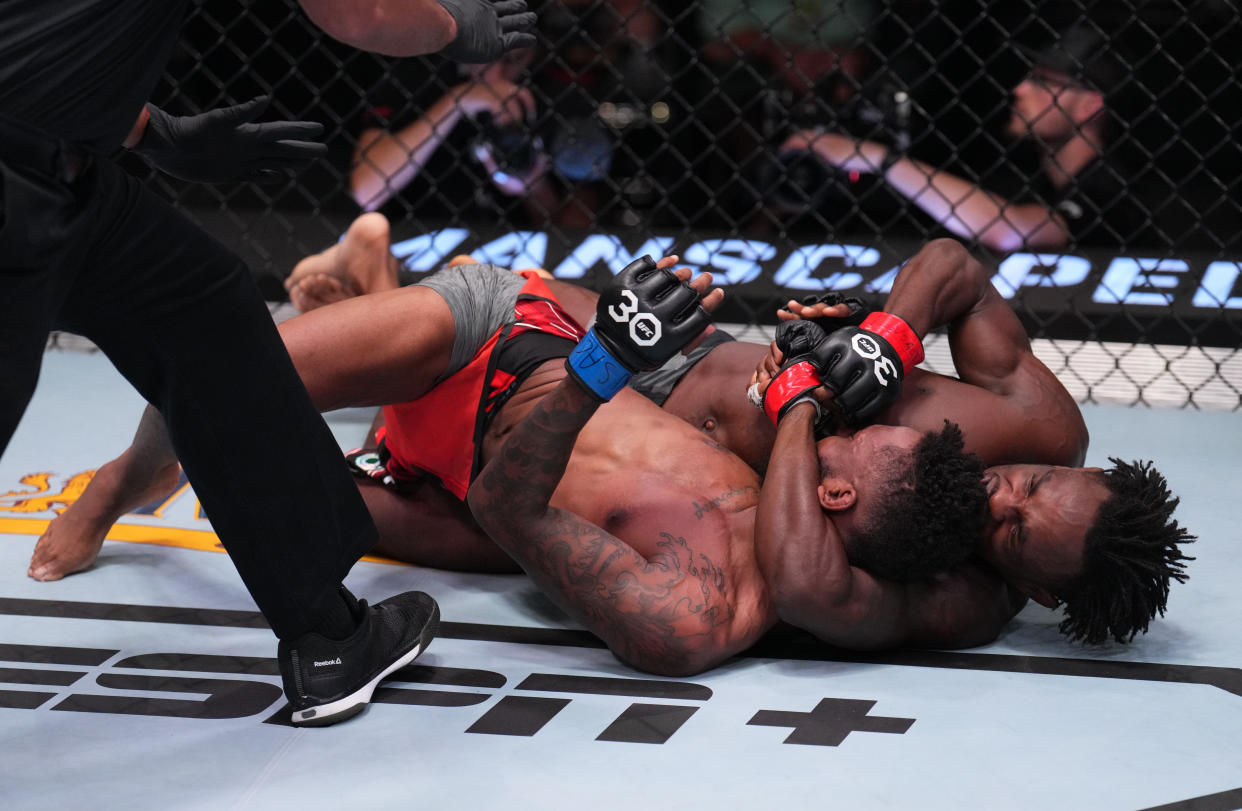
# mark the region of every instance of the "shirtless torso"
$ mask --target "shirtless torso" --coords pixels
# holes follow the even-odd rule
[[[746,380],[769,349],[757,344],[729,343],[716,348],[684,377],[661,409],[634,392],[624,391],[573,433],[549,503],[564,513],[555,532],[535,533],[518,561],[544,592],[601,637],[622,659],[641,668],[669,674],[695,673],[745,648],[779,621],[757,563],[753,532],[760,477],[776,433],[764,414],[745,399]],[[1087,438],[1076,406],[1048,369],[1035,358],[1014,314],[975,267],[976,289],[988,291],[957,304],[912,291],[935,304],[929,318],[944,320],[920,325],[920,332],[948,322],[961,381],[916,370],[907,380],[901,402],[881,415],[882,421],[927,430],[939,429],[946,415],[962,425],[968,447],[990,463],[1022,458],[1067,464],[1080,462]],[[421,288],[405,288],[322,308],[281,325],[282,333],[309,391],[322,409],[399,402],[420,396],[447,361],[454,327],[442,299]],[[518,571],[512,552],[481,531],[465,505],[431,481],[403,495],[361,479],[359,485],[382,536],[377,553],[418,564],[475,571]],[[920,614],[935,619],[898,643],[950,645],[978,644],[992,638],[1012,612],[1002,580],[974,565],[929,583]],[[117,518],[117,491],[139,506],[165,472],[177,477],[170,447],[157,452],[132,450],[103,468],[87,494],[110,502],[91,513],[85,498],[69,513],[90,525],[70,537],[82,538],[79,568],[93,560],[107,527]],[[483,462],[495,461],[505,441],[541,403],[556,399],[565,375],[563,361],[552,360],[531,375],[497,415],[483,439]],[[565,309],[582,324],[594,310],[596,294],[571,285],[549,282]],[[965,252],[935,243],[925,251],[948,276],[964,278]],[[926,285],[939,289],[946,286],[929,272]]]
[[[547,595],[606,642],[620,659],[639,668],[668,675],[696,673],[750,646],[777,622],[754,553],[754,523],[759,494],[759,475],[739,457],[691,425],[628,388],[597,409],[581,387],[567,380],[564,359],[548,360],[532,373],[491,422],[482,442],[483,470],[470,488],[470,502],[479,521]]]
[[[759,571],[751,532],[760,471],[766,466],[776,432],[766,416],[745,398],[746,381],[769,350],[765,345],[737,342],[720,345],[688,371],[661,408],[628,390],[597,412],[582,430],[551,502],[629,548],[621,551],[608,540],[561,550],[575,562],[559,561],[551,550],[560,539],[541,540],[547,553],[523,553],[518,560],[544,591],[604,639],[624,659],[648,670],[694,672],[744,648],[778,621]],[[977,291],[960,305],[938,304],[934,317],[949,323],[961,380],[915,369],[906,380],[901,400],[881,415],[880,422],[928,431],[940,429],[946,416],[962,425],[968,448],[992,464],[1019,459],[1065,464],[1080,462],[1086,439],[1077,407],[1048,369],[1034,357],[1019,321],[973,265]],[[918,598],[927,609],[901,643],[958,646],[989,641],[1020,604],[998,576],[980,563],[937,577]],[[363,487],[384,536],[380,551],[411,562],[477,570],[485,559],[499,571],[513,570],[513,558],[477,527],[460,502],[444,507],[455,520],[453,542],[410,515],[436,500],[437,492],[402,502],[399,521],[386,521],[379,500],[393,498],[376,487]],[[530,378],[498,414],[483,440],[483,462],[492,461],[509,435],[564,378],[563,362],[551,360]],[[927,284],[941,286],[938,275],[965,278],[969,258],[955,247],[938,244],[907,264]],[[712,661],[682,670],[689,653],[641,659],[659,646],[705,635],[701,651],[710,651]],[[548,283],[572,317],[585,323],[594,307],[595,294],[553,281]],[[921,296],[907,284],[904,299]],[[441,539],[434,549],[425,545],[428,538]]]

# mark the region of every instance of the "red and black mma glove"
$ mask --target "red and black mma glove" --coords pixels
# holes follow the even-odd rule
[[[710,323],[711,317],[699,303],[701,295],[687,283],[680,281],[671,271],[659,268],[649,256],[644,256],[624,268],[601,294],[597,304],[596,321],[566,360],[567,371],[579,384],[604,403],[625,387],[634,373],[658,369],[702,333]]]
[[[833,392],[835,401],[850,422],[865,422],[893,404],[900,395],[902,379],[925,357],[919,337],[903,319],[889,313],[875,312],[867,316],[858,327],[844,327],[830,334],[811,351],[812,361],[825,387]]]
[[[818,419],[822,412],[820,405],[810,393],[823,384],[815,364],[816,358],[814,350],[828,338],[828,333],[817,324],[810,320],[784,321],[777,327],[775,341],[785,359],[778,374],[770,381],[763,394],[763,410],[775,426],[796,405],[802,402],[810,402],[816,409]]]

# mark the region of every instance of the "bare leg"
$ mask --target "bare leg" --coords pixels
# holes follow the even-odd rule
[[[397,493],[374,482],[358,479],[359,488],[380,533],[380,541],[373,550],[374,554],[417,565],[457,571],[499,573],[520,573],[521,569],[510,557],[486,536],[474,521],[467,506],[430,479],[412,493]]]
[[[108,531],[121,516],[172,492],[180,478],[180,469],[173,454],[162,419],[154,409],[148,408],[131,447],[98,470],[79,498],[51,522],[36,543],[27,575],[39,581],[52,581],[87,568],[94,563]]]
[[[397,261],[390,251],[390,224],[382,214],[371,212],[359,216],[350,226],[342,240],[320,253],[309,256],[299,262],[285,281],[285,286],[295,307],[304,312],[348,298],[398,288]]]
[[[424,394],[449,362],[455,331],[449,307],[438,294],[423,286],[381,292],[366,300],[354,299],[285,321],[278,327],[297,369],[320,410],[352,406],[373,406],[409,400]],[[89,567],[97,557],[107,531],[120,516],[171,491],[179,478],[179,467],[163,420],[158,411],[148,406],[131,445],[121,456],[101,467],[77,501],[53,521],[37,542],[27,574],[36,580],[54,580]]]
[[[340,301],[284,321],[278,328],[297,370],[317,407],[322,411],[346,407],[366,407],[405,402],[425,394],[449,363],[455,332],[454,320],[444,299],[428,287],[415,285]]]

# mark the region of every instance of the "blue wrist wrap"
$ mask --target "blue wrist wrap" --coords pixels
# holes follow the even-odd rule
[[[594,327],[586,332],[586,334],[567,358],[566,366],[583,385],[605,402],[611,400],[630,380],[632,373],[628,370],[599,343]]]

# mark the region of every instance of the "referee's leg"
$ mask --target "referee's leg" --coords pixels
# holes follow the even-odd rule
[[[0,458],[4,454],[35,389],[51,323],[49,311],[50,282],[43,274],[35,275],[0,266]]]
[[[376,531],[343,461],[339,446],[307,395],[257,289],[242,261],[118,168],[105,163],[96,179],[107,217],[99,222],[92,266],[85,270],[63,314],[69,326],[93,339],[139,392],[162,412],[185,473],[250,592],[278,636],[292,639],[316,627],[338,598],[337,589],[352,565],[376,543]]]

